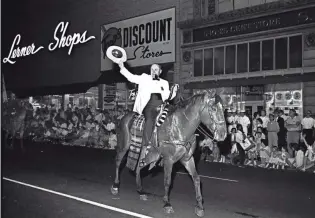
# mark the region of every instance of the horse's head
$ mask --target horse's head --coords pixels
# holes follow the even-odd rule
[[[222,100],[219,95],[217,95],[215,89],[210,89],[212,90],[205,90],[201,92],[204,96],[203,100],[203,104],[201,105],[200,110],[201,122],[208,127],[209,130],[213,133],[214,137],[215,140],[220,141],[224,141],[226,137],[227,133],[226,124],[224,114],[224,110]]]

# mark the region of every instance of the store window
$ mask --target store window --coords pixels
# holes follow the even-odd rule
[[[273,57],[274,40],[264,40],[266,41],[262,41],[262,70],[273,70]]]
[[[198,50],[194,52],[194,75],[195,77],[202,76],[203,72],[203,50]]]
[[[238,44],[237,47],[237,73],[241,73],[248,72],[248,44],[246,43],[244,44]]]
[[[204,74],[205,76],[212,75],[213,75],[213,48],[209,48],[211,49],[205,49],[204,52]]]
[[[290,43],[289,51],[290,49],[289,54],[290,59],[289,62],[289,67],[292,68],[297,68],[302,67],[302,36],[300,35],[298,36],[293,36],[289,38],[289,45]]]
[[[218,47],[214,49],[214,65],[215,69],[214,74],[217,75],[224,74],[224,47]]]
[[[195,51],[195,76],[209,75],[216,75],[238,73],[256,72],[261,71],[285,69],[302,67],[302,53],[303,37],[300,35],[295,35],[278,38],[255,41],[252,41],[234,45],[229,45],[212,48],[207,48]],[[212,70],[214,67],[214,73],[212,74]]]
[[[256,42],[253,42],[249,43],[249,71],[251,72],[260,71],[260,41]]]
[[[287,38],[279,38],[275,40],[276,52],[276,69],[286,69],[287,67]]]
[[[233,10],[237,10],[239,9],[251,7],[268,3],[272,2],[281,1],[279,0],[216,0],[217,8],[218,13],[221,13]]]
[[[231,45],[226,47],[226,56],[225,61],[226,59],[225,68],[225,72],[226,74],[230,74],[235,73],[235,63],[236,51],[236,47],[235,45]]]

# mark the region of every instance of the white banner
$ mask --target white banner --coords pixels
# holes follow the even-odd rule
[[[105,53],[108,47],[112,45],[123,47],[126,51],[128,59],[127,62],[131,67],[150,65],[154,63],[166,63],[175,62],[175,34],[176,30],[175,25],[175,8],[169,9],[149,14],[129,19],[110,24],[102,25],[101,28],[101,71],[111,70],[113,66],[112,61],[107,58]]]

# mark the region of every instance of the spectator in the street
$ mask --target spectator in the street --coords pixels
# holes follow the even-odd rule
[[[260,116],[258,112],[255,112],[253,116],[252,125],[252,135],[254,136],[255,135],[257,130],[258,124],[257,120]]]
[[[274,114],[275,116],[275,121],[277,121],[279,126],[278,139],[278,145],[280,152],[282,149],[280,148],[285,147],[286,149],[286,130],[284,124],[284,119],[280,116],[280,112],[279,110],[275,110]]]
[[[314,118],[311,117],[312,113],[310,110],[308,110],[306,115],[303,119],[301,125],[302,123],[303,132],[306,136],[305,135],[305,140],[306,140],[308,144],[312,144],[313,132],[313,130],[315,126],[315,122]]]
[[[284,121],[286,121],[288,117],[288,116],[285,115],[283,110],[279,110],[280,117],[284,119]]]
[[[260,118],[262,121],[262,126],[263,132],[266,136],[267,134],[267,125],[269,121],[269,119],[266,115],[266,111],[264,109],[263,111],[262,109]]]
[[[276,147],[278,147],[278,135],[277,135],[279,131],[279,127],[278,122],[274,120],[274,116],[273,114],[269,114],[269,121],[267,125],[268,137],[268,145],[270,148],[270,149],[275,146]]]
[[[247,147],[248,153],[248,157],[249,161],[245,164],[248,165],[252,165],[256,167],[257,165],[257,163],[256,159],[258,155],[258,150],[260,147],[261,146],[257,144],[254,137],[253,136],[249,136],[248,139],[250,141],[251,145],[248,149]]]
[[[272,148],[271,146],[271,151],[268,163],[267,163],[266,167],[267,169],[270,165],[274,170],[278,165],[279,167],[278,162],[278,156],[277,151],[278,153],[278,148],[277,146],[273,146]]]
[[[289,116],[285,122],[285,126],[287,130],[287,137],[288,151],[291,156],[292,158],[294,154],[293,153],[292,144],[299,144],[300,139],[301,121],[296,115],[296,111],[294,109],[290,109]]]
[[[229,109],[228,108],[226,120],[227,120],[228,129],[228,133],[230,134],[232,129],[233,128],[237,127],[235,125],[235,117],[233,115],[231,110]]]
[[[245,115],[245,111],[243,110],[240,111],[240,116],[238,118],[237,122],[242,126],[243,132],[245,135],[246,137],[248,134],[248,128],[250,124],[250,122],[249,118]]]
[[[305,153],[304,164],[303,171],[305,171],[310,168],[314,166],[315,164],[315,141],[312,145],[308,145],[307,147],[307,151]],[[315,171],[314,172],[315,174]]]

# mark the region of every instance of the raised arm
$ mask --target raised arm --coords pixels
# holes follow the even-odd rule
[[[126,77],[127,80],[133,83],[138,84],[141,82],[142,77],[138,75],[135,75],[129,72],[125,67],[123,62],[121,62],[118,64],[120,68],[120,73],[125,77]]]

